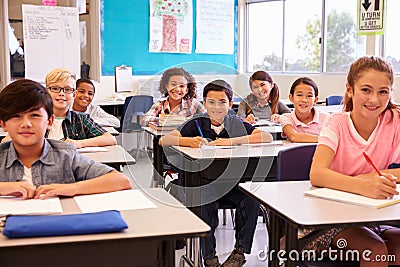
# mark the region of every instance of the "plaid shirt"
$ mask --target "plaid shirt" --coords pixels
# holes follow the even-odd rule
[[[64,138],[74,139],[75,140],[79,140],[91,138],[103,135],[107,131],[93,121],[88,114],[68,110],[66,118],[62,121],[62,127]],[[48,133],[46,133],[47,138]]]
[[[182,99],[181,103],[178,107],[171,111],[169,103],[168,98],[167,99],[159,101],[153,105],[150,109],[145,115],[143,119],[143,125],[148,125],[149,122],[156,121],[159,114],[169,114],[182,115],[187,118],[191,118],[194,114],[204,114],[205,110],[202,104],[196,99]]]

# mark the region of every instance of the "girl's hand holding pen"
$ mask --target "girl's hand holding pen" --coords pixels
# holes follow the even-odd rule
[[[245,118],[242,120],[246,122],[248,123],[253,124],[259,119],[252,114],[250,114]]]
[[[379,175],[375,172],[371,172],[373,173],[364,174],[356,176],[358,178],[363,178],[359,188],[358,187],[359,192],[358,193],[365,196],[373,198],[382,199],[387,199],[399,194],[399,193],[396,189],[396,184],[397,178],[391,174],[385,173],[380,173],[383,175]]]

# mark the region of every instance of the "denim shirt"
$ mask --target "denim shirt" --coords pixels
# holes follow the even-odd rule
[[[32,164],[31,168],[33,184],[36,186],[55,183],[62,184],[72,183],[90,179],[106,174],[114,169],[108,166],[89,159],[77,152],[74,145],[63,141],[45,139],[42,153],[40,157]],[[0,144],[0,182],[14,182],[23,180],[24,167],[18,156],[11,140],[4,143]]]

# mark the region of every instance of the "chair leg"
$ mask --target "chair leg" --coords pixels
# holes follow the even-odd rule
[[[234,209],[230,209],[232,221],[233,227],[235,230],[235,210]]]
[[[136,159],[138,159],[139,158],[140,148],[142,136],[143,131],[142,131],[138,133],[137,142],[137,146],[136,150],[137,148],[136,155]]]

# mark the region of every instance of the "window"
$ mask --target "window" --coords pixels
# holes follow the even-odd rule
[[[246,71],[252,72],[258,69],[263,69],[269,71],[317,73],[322,72],[347,72],[349,64],[358,57],[366,53],[366,36],[356,36],[356,24],[357,2],[345,0],[274,0],[256,1],[248,0],[246,6],[247,22],[247,45],[246,52],[248,57]]]
[[[386,19],[384,41],[384,53],[385,57],[392,65],[395,72],[400,73],[400,37],[398,31],[398,10],[400,10],[400,1],[396,0],[387,0],[387,6],[386,10],[387,14]]]

